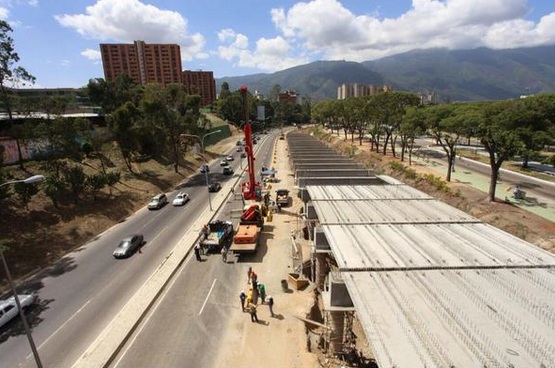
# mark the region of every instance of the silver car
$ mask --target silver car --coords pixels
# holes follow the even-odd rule
[[[19,314],[19,310],[15,301],[15,299],[13,296],[5,300],[0,301],[0,327],[4,325]],[[22,294],[17,296],[23,309],[27,308],[34,303],[37,297],[33,294]]]
[[[152,197],[148,205],[148,210],[158,209],[162,208],[168,201],[167,196],[162,193]]]
[[[118,245],[114,251],[112,255],[116,258],[125,258],[129,257],[135,253],[136,251],[140,249],[143,244],[144,239],[142,234],[135,234],[123,239]]]

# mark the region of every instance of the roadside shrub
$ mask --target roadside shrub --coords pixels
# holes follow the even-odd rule
[[[437,189],[447,194],[448,194],[452,193],[449,187],[445,181],[439,177],[432,174],[427,174],[423,176],[423,179],[428,183]]]

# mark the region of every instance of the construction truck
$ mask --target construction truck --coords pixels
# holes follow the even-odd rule
[[[224,245],[228,245],[231,241],[234,234],[233,222],[227,221],[216,220],[210,222],[203,227],[200,238],[199,243],[202,249],[206,252],[219,252]]]
[[[277,190],[276,191],[276,205],[279,207],[287,207],[290,205],[290,201],[289,190],[285,189],[279,189]]]
[[[265,205],[258,203],[255,203],[245,206],[231,245],[230,250],[235,253],[251,253],[256,251],[260,242],[260,239],[263,228],[264,221],[264,217],[267,211]]]

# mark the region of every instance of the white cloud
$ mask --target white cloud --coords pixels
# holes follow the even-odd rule
[[[4,7],[0,7],[0,19],[4,19],[4,20],[8,19],[9,15],[9,11],[8,9]]]
[[[274,71],[284,69],[311,61],[305,57],[293,57],[289,55],[291,51],[291,47],[287,40],[279,36],[275,38],[260,38],[256,43],[254,50],[249,50],[249,40],[244,34],[237,33],[230,29],[224,29],[218,33],[218,38],[223,42],[228,44],[218,47],[218,56],[223,59],[229,61],[236,61],[233,66],[259,69],[265,71]]]
[[[302,43],[302,47],[310,54],[326,59],[345,59],[359,61],[373,59],[417,48],[443,47],[452,49],[477,47],[506,48],[550,44],[555,43],[555,12],[544,16],[538,24],[522,19],[529,11],[526,0],[413,0],[411,9],[397,18],[380,18],[374,13],[370,15],[356,15],[346,8],[337,0],[314,0],[297,3],[287,10],[280,8],[271,10],[272,21],[288,43]]]
[[[162,10],[152,5],[145,4],[137,0],[100,0],[93,5],[87,7],[85,14],[71,14],[56,15],[55,18],[62,26],[75,29],[81,36],[101,41],[112,41],[130,43],[136,40],[142,40],[148,43],[175,43],[181,45],[182,57],[185,61],[196,57],[203,57],[207,56],[202,51],[205,41],[204,37],[198,33],[190,34],[187,29],[187,20],[177,12],[166,10]]]
[[[83,51],[82,50],[81,55],[90,60],[96,61],[101,60],[101,54],[99,50],[93,49],[87,49]]]

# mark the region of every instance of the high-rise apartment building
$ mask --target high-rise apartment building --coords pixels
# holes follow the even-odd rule
[[[158,83],[164,85],[172,83],[182,83],[182,70],[180,48],[178,44],[147,44],[143,41],[136,41],[132,44],[100,44],[105,80],[109,82],[115,80],[117,76],[124,73],[131,77],[137,84],[154,83]]]
[[[356,97],[371,96],[380,93],[386,92],[392,90],[392,86],[385,85],[381,87],[377,87],[372,85],[350,84],[347,84],[343,83],[337,90],[337,99],[342,100],[351,97]]]
[[[216,100],[216,89],[215,80],[213,76],[213,72],[209,71],[196,71],[184,70],[182,73],[182,81],[185,86],[187,93],[192,95],[197,94],[201,96],[202,106],[206,106],[211,104],[212,102]]]

